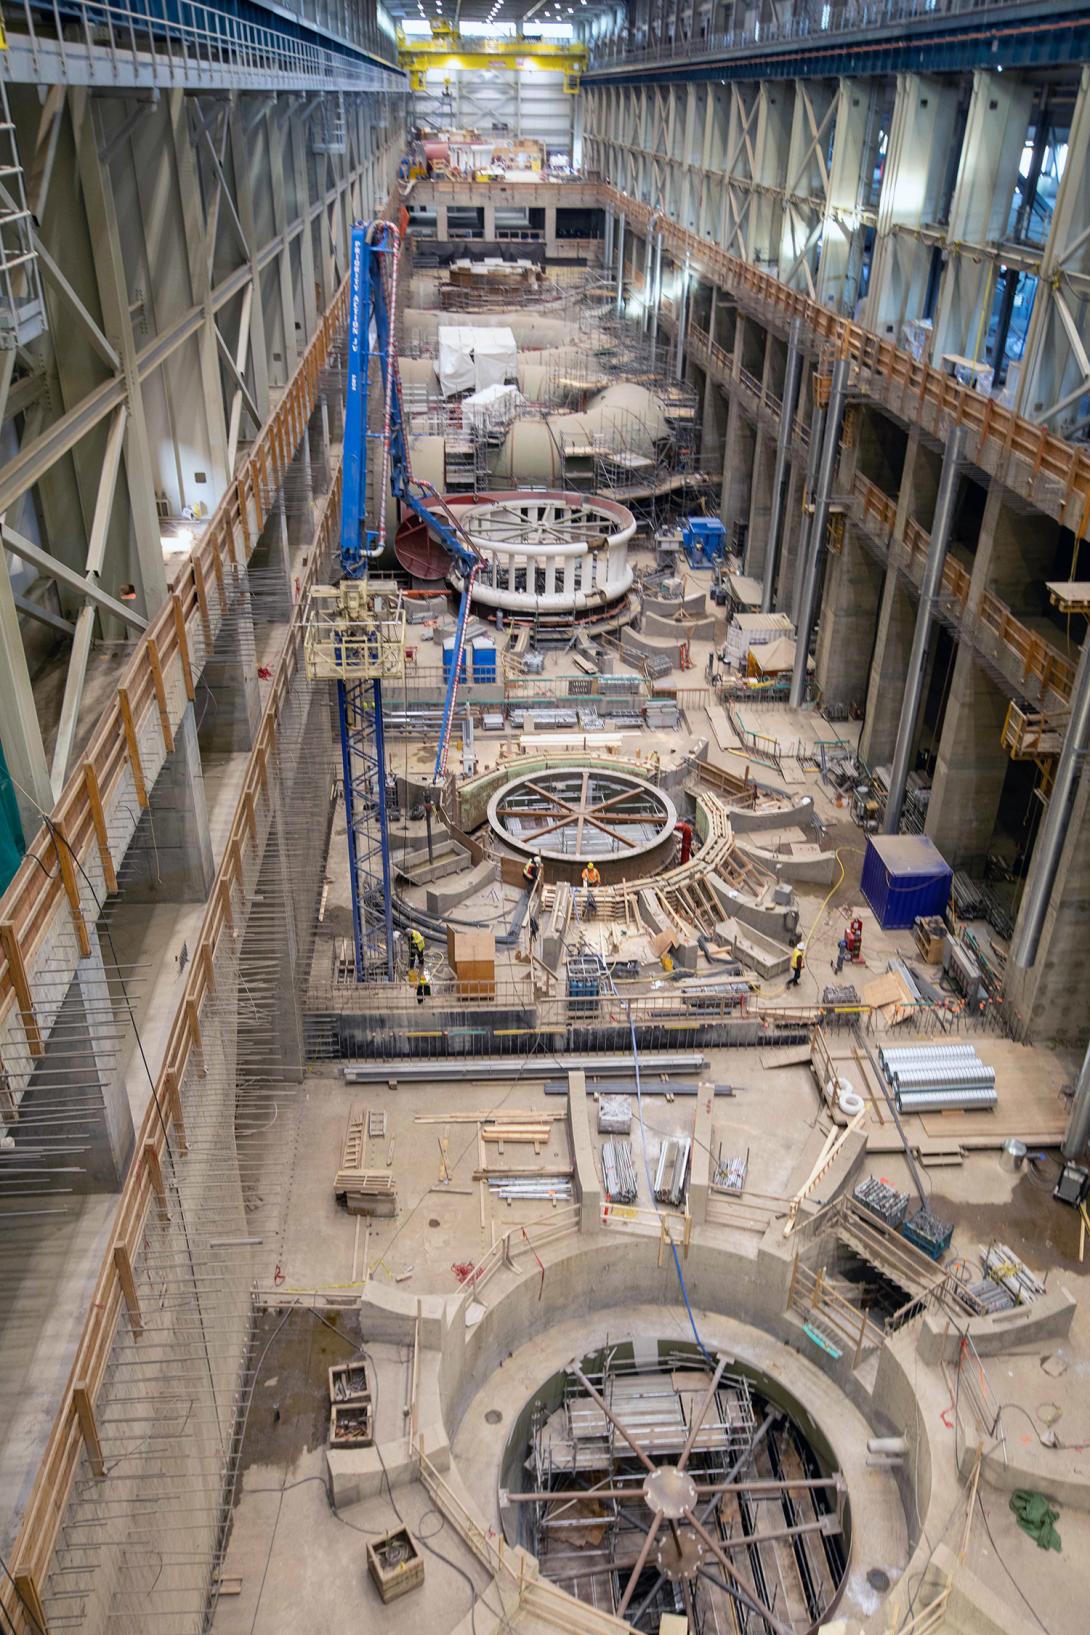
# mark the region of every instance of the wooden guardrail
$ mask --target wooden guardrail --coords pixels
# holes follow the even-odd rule
[[[121,1310],[133,1311],[132,1267],[138,1256],[149,1209],[167,1210],[164,1172],[168,1129],[181,1155],[187,1151],[181,1088],[190,1055],[202,1052],[201,1013],[214,985],[214,962],[223,935],[231,935],[246,858],[255,859],[259,848],[258,806],[267,796],[282,710],[301,662],[305,595],[339,528],[340,472],[338,468],[316,522],[315,535],[282,651],[277,662],[222,859],[193,952],[187,981],[168,1039],[163,1061],[136,1139],[134,1159],[119,1198],[115,1225],[98,1276],[69,1376],[12,1553],[12,1580],[0,1582],[0,1601],[21,1635],[32,1630],[25,1608],[42,1629],[47,1628],[41,1594],[73,1480],[84,1448],[95,1462],[94,1402],[107,1366]],[[241,485],[234,484],[200,553],[206,562],[215,550],[230,554],[256,542],[255,519],[263,517],[267,485],[280,480],[314,405],[318,375],[346,305],[347,287],[340,292],[278,409],[279,427],[250,456]],[[120,734],[110,710],[97,738],[115,753]],[[81,797],[78,778],[65,791],[77,814]],[[162,622],[157,619],[143,640],[153,639]],[[195,564],[189,588],[193,591],[201,570]],[[245,532],[241,514],[248,502],[251,508]],[[145,661],[137,653],[128,670]]]
[[[652,219],[673,253],[687,257],[696,272],[712,276],[725,290],[756,305],[785,326],[798,316],[818,343],[825,343],[835,355],[850,359],[856,370],[896,389],[901,403],[912,406],[915,419],[942,419],[967,427],[988,459],[1001,467],[1013,456],[1025,463],[1031,487],[1042,476],[1054,483],[1065,522],[1079,538],[1090,537],[1090,453],[1028,421],[884,339],[831,312],[761,268],[741,260],[605,182],[598,183],[603,202],[624,211],[629,224],[646,231]]]
[[[143,632],[89,743],[72,772],[47,824],[37,832],[0,902],[0,1037],[15,1006],[20,1016],[30,1056],[39,1057],[46,1047],[36,1011],[31,973],[34,960],[59,912],[68,912],[81,952],[90,950],[73,858],[97,854],[108,893],[117,890],[116,869],[108,841],[106,813],[120,780],[130,771],[140,809],[147,807],[149,795],[140,753],[141,730],[150,715],[159,721],[166,751],[173,747],[164,676],[177,661],[188,698],[193,700],[195,679],[189,632],[200,622],[206,652],[212,644],[215,624],[229,605],[229,578],[252,554],[277,489],[302,438],[318,397],[319,378],[347,310],[347,280],[336,296],[271,417],[199,540],[180,568],[166,602]],[[37,863],[56,854],[59,866],[50,872]]]
[[[972,610],[980,627],[992,633],[1020,665],[1023,683],[1036,682],[1041,688],[1065,699],[1070,698],[1076,667],[1042,638],[1024,625],[999,598],[985,590]],[[853,478],[852,493],[861,508],[863,517],[888,543],[892,540],[896,517],[896,504],[874,484],[857,472]],[[963,566],[947,555],[943,565],[942,590],[963,610],[969,609],[971,576]],[[900,543],[910,561],[922,565],[930,548],[930,535],[916,520],[908,519]]]

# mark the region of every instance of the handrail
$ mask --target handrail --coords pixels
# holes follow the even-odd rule
[[[194,0],[185,0],[184,9],[165,0],[138,0],[130,6],[111,0],[66,0],[63,18],[47,0],[9,0],[4,16],[8,48],[2,55],[4,70],[11,80],[25,79],[28,68],[41,83],[107,83],[113,86],[150,82],[156,85],[207,84],[224,78],[247,85],[277,83],[359,91],[401,88],[404,82],[392,40],[388,60],[379,54],[384,43],[378,30],[374,44],[362,44],[314,28],[312,40]]]
[[[84,863],[92,853],[111,892],[117,887],[104,817],[123,777],[131,775],[141,809],[148,804],[140,748],[143,726],[151,717],[160,721],[167,748],[171,729],[165,718],[164,677],[172,665],[180,671],[190,699],[196,674],[190,635],[196,634],[207,652],[230,601],[229,581],[252,555],[276,491],[299,444],[318,397],[319,377],[347,310],[347,279],[335,296],[279,402],[201,536],[179,568],[169,596],[139,640],[120,677],[114,699],[107,707],[50,815],[50,825],[39,828],[0,902],[0,924],[5,928],[0,951],[0,1037],[14,1006],[19,1008],[31,1056],[42,1054],[42,1042],[28,976],[65,894],[73,927],[82,948],[86,934],[85,915],[97,912],[81,888],[66,889],[63,869],[53,878],[33,860],[58,849],[49,832],[60,829],[72,853]]]
[[[606,181],[599,182],[602,201],[623,212],[633,227],[646,231],[652,219],[673,253],[688,257],[693,273],[711,277],[736,298],[747,299],[785,326],[799,317],[818,348],[851,361],[854,385],[872,384],[912,409],[913,418],[939,432],[951,425],[963,425],[976,443],[975,461],[994,474],[1006,471],[1005,482],[1017,490],[1009,462],[1019,459],[1025,468],[1023,490],[1082,538],[1090,537],[1090,452],[1021,417],[849,319],[838,316],[768,272],[726,252],[710,240],[683,227]],[[1051,485],[1052,492],[1037,497],[1039,484]]]
[[[943,563],[942,590],[962,609],[972,611],[981,628],[991,632],[1021,665],[1023,682],[1033,681],[1063,699],[1070,699],[1076,667],[1041,636],[1029,630],[997,596],[987,591],[982,592],[975,608],[969,609],[971,576],[963,566],[947,556]],[[896,524],[897,507],[893,500],[857,471],[853,478],[852,497],[860,504],[864,519],[873,520],[889,544]],[[930,534],[914,519],[907,519],[900,543],[912,564],[923,564],[930,547]]]
[[[189,975],[134,1147],[135,1157],[119,1197],[116,1218],[65,1389],[20,1527],[12,1555],[14,1584],[0,1581],[0,1602],[21,1630],[24,1626],[20,1594],[33,1602],[44,1582],[83,1445],[75,1398],[76,1382],[91,1403],[102,1380],[124,1300],[115,1251],[119,1245],[136,1258],[147,1212],[159,1195],[168,1127],[185,1150],[181,1088],[190,1053],[201,1050],[201,1010],[212,988],[214,960],[222,935],[231,930],[235,887],[243,882],[244,859],[257,844],[257,813],[265,795],[277,741],[279,718],[301,658],[305,593],[339,526],[339,468],[321,508],[285,641],[275,669],[227,841],[189,967]],[[196,608],[202,620],[207,618],[208,586],[214,581],[222,591],[228,572],[251,554],[267,512],[266,503],[282,479],[316,404],[319,376],[347,306],[347,279],[334,299],[277,408],[215,514],[205,535],[182,565],[173,596],[142,637],[120,681],[137,724],[159,707],[148,653],[158,639],[163,654],[186,650],[183,623],[178,623],[177,604]],[[95,820],[131,760],[134,737],[126,737],[121,704],[108,706],[80,770],[72,774],[54,814],[75,848],[98,845]],[[0,916],[14,928],[0,970],[6,1015],[17,1000],[16,981],[23,943],[34,949],[64,888],[25,859],[0,903]],[[89,766],[102,796],[95,807],[84,769]],[[43,828],[31,849],[50,844]],[[23,1020],[37,1028],[32,1007]]]
[[[665,64],[675,60],[693,65],[727,55],[750,52],[756,47],[809,41],[817,45],[873,32],[887,33],[891,24],[918,22],[934,23],[942,18],[1002,10],[1018,0],[994,0],[983,8],[972,0],[852,0],[840,8],[823,7],[818,17],[799,12],[781,19],[760,18],[742,28],[710,33],[696,39],[682,32],[643,46],[631,44],[631,26],[591,46],[590,71],[647,64]]]

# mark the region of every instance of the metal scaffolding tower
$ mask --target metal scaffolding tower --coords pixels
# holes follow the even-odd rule
[[[336,680],[352,897],[353,945],[357,980],[394,978],[391,864],[388,835],[388,792],[384,744],[382,680],[404,680],[406,620],[399,587],[389,580],[345,578],[338,587],[318,586],[311,591],[305,638],[305,659],[308,678]]]

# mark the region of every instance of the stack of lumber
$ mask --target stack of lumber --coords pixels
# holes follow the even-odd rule
[[[392,1175],[387,1171],[371,1171],[366,1168],[366,1121],[363,1107],[354,1107],[349,1115],[340,1164],[334,1182],[335,1197],[343,1202],[350,1213],[386,1216],[396,1215],[397,1196]]]
[[[481,1124],[481,1135],[484,1142],[495,1144],[498,1152],[502,1156],[505,1142],[532,1144],[536,1154],[540,1153],[542,1145],[550,1140],[552,1133],[552,1119],[540,1116],[522,1117],[516,1115],[490,1120]]]

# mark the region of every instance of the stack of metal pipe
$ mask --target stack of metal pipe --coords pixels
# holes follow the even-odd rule
[[[655,1176],[654,1189],[656,1200],[676,1208],[682,1204],[685,1194],[685,1185],[691,1146],[689,1137],[670,1137],[663,1140]]]
[[[602,1146],[603,1180],[609,1202],[630,1203],[637,1197],[637,1174],[630,1141],[622,1138],[606,1140]]]
[[[899,1110],[905,1113],[994,1106],[998,1099],[995,1083],[995,1070],[983,1063],[972,1044],[947,1043],[910,1046],[882,1046],[879,1053],[883,1072],[896,1093]]]

